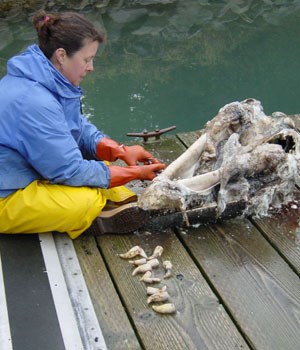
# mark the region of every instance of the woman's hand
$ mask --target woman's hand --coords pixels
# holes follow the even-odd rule
[[[122,160],[129,166],[134,166],[139,163],[143,163],[144,165],[155,164],[162,164],[147,151],[143,147],[138,145],[130,146],[121,145],[115,141],[107,137],[103,137],[97,145],[96,148],[96,154],[99,159],[110,161],[114,161],[118,159]]]
[[[145,164],[143,165],[156,164],[162,164],[141,146],[137,145],[133,145],[135,146],[119,146],[124,148],[124,152],[120,157],[119,155],[119,159],[122,159],[127,165],[132,166],[137,165],[139,162]]]
[[[158,173],[166,167],[166,165],[159,163],[160,164],[155,164],[136,166],[138,165],[125,167],[115,166],[109,166],[108,168],[110,172],[110,188],[123,185],[133,180],[139,179],[142,180],[152,180],[156,177]]]

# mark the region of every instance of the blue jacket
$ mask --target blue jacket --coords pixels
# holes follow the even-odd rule
[[[37,45],[32,45],[23,53],[10,59],[7,65],[7,75],[0,80],[0,197],[5,197],[18,189],[25,187],[33,181],[39,179],[47,180],[52,183],[58,183],[73,186],[87,186],[107,188],[110,182],[110,173],[107,166],[101,161],[96,160],[96,145],[104,135],[80,113],[80,99],[82,95],[82,90],[68,82],[44,55]]]

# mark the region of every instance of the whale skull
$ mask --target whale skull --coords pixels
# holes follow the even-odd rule
[[[235,102],[225,105],[212,120],[207,122],[198,139],[180,156],[174,161],[158,176],[151,183],[139,197],[138,204],[144,210],[184,210],[198,206],[202,207],[216,203],[220,215],[225,209],[228,202],[233,201],[245,200],[247,203],[246,214],[266,215],[270,206],[277,207],[293,198],[294,185],[300,185],[299,171],[300,167],[300,137],[292,119],[281,112],[277,112],[270,116],[265,115],[260,101],[253,99],[247,99],[241,102]]]

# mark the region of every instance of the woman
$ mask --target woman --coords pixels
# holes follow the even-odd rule
[[[41,12],[32,19],[38,35],[39,44],[28,47],[26,51],[10,59],[7,66],[7,74],[0,82],[0,233],[24,233],[58,231],[68,233],[71,238],[76,238],[89,227],[96,217],[102,232],[128,232],[138,228],[144,223],[145,213],[137,208],[134,193],[122,186],[133,179],[151,180],[165,167],[140,145],[127,147],[119,144],[102,133],[80,113],[80,100],[82,93],[79,84],[86,75],[93,71],[93,61],[99,46],[104,40],[104,35],[80,14],[69,12],[58,14]],[[126,167],[114,166],[107,163],[119,159],[127,163]],[[103,210],[109,201],[120,207],[107,211]]]

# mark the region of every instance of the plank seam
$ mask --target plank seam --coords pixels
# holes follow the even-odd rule
[[[273,242],[272,241],[268,236],[254,220],[250,217],[248,219],[252,224],[264,238],[279,255],[297,276],[300,277],[300,275],[296,268],[280,250],[278,246]]]
[[[255,348],[251,341],[239,325],[237,321],[234,317],[230,311],[230,309],[214,285],[211,281],[208,275],[197,260],[193,253],[185,243],[185,242],[180,233],[180,229],[175,228],[174,231],[177,237],[190,256],[193,261],[198,268],[201,273],[208,284],[212,291],[216,296],[224,308],[224,309],[236,328],[243,338],[250,349],[255,350]],[[211,227],[207,227],[210,231],[215,232]]]
[[[72,240],[65,234],[58,233],[60,234],[55,235],[55,243],[69,293],[71,301],[79,327],[79,331],[81,335],[85,350],[107,350],[102,331],[92,302],[83,275]]]
[[[112,283],[120,300],[121,304],[122,305],[130,323],[137,338],[142,350],[145,350],[145,347],[141,337],[140,336],[132,318],[128,310],[124,299],[123,298],[121,293],[115,281],[111,272],[111,270],[106,260],[100,245],[98,241],[95,236],[96,245],[102,258],[102,259],[107,270]]]
[[[74,349],[84,350],[78,327],[67,288],[62,269],[57,252],[52,234],[53,233],[43,233],[39,235],[40,243],[51,290],[56,311],[62,335],[66,350],[76,350]]]
[[[1,349],[6,350],[11,350],[13,349],[11,336],[9,320],[7,305],[6,298],[5,286],[4,282],[1,257],[1,252],[0,255],[0,339]]]

